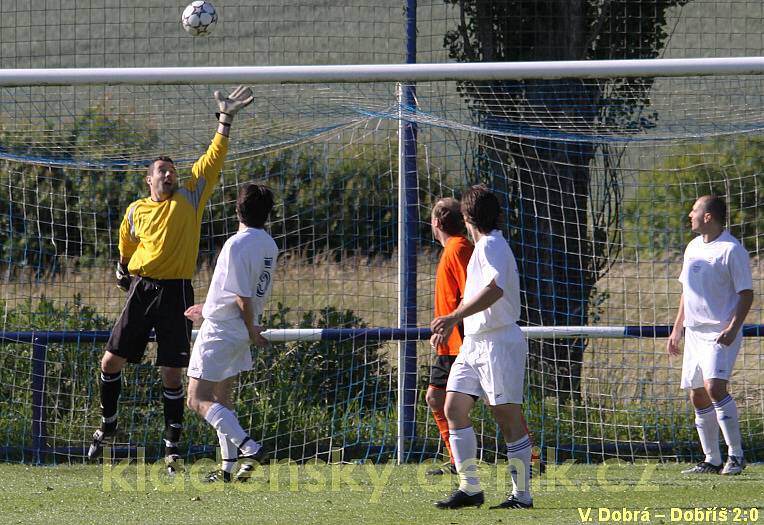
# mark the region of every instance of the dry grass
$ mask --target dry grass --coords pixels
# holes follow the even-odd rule
[[[309,263],[302,259],[288,257],[280,258],[273,284],[272,306],[279,302],[290,308],[296,315],[330,306],[344,310],[352,310],[370,326],[397,327],[397,304],[398,286],[397,255],[388,258],[380,257],[369,260],[358,257],[348,257],[339,263],[325,258]],[[113,270],[109,268],[95,268],[84,271],[74,271],[38,278],[31,272],[24,272],[0,283],[0,299],[7,309],[13,309],[30,298],[34,300],[44,297],[57,303],[71,302],[78,293],[84,304],[92,306],[99,312],[115,319],[123,306],[125,294],[116,287]],[[417,289],[419,322],[428,322],[432,312],[432,300],[437,254],[424,253],[419,256]],[[211,268],[205,264],[195,275],[193,282],[197,302],[204,301],[212,274]]]
[[[609,339],[592,340],[585,355],[584,372],[584,387],[590,395],[611,397],[615,399],[638,400],[644,399],[659,400],[684,399],[684,393],[679,390],[678,383],[681,367],[681,357],[670,359],[666,351],[665,338]],[[681,268],[681,258],[661,262],[625,263],[614,267],[597,285],[600,292],[609,292],[609,297],[602,303],[602,325],[673,325],[682,285],[676,280]],[[760,338],[746,338],[731,379],[736,392],[752,403],[761,404],[764,399],[764,340]],[[764,259],[757,259],[752,265],[756,298],[764,297]],[[761,298],[756,300],[746,322],[750,324],[761,324],[764,320]]]
[[[340,262],[322,258],[308,264],[304,259],[286,258],[280,261],[274,281],[274,290],[271,305],[280,302],[292,310],[293,321],[297,322],[305,312],[317,310],[327,306],[351,310],[370,326],[397,327],[397,257],[370,259],[349,257]],[[588,397],[605,403],[609,400],[674,400],[685,397],[677,388],[681,359],[669,359],[665,350],[665,339],[595,339],[590,341],[585,355],[583,388]],[[631,262],[616,265],[597,284],[598,292],[606,295],[600,309],[599,325],[667,325],[672,324],[681,288],[676,278],[681,266],[681,259],[663,261]],[[7,309],[31,298],[45,297],[60,303],[71,302],[76,294],[80,294],[84,303],[112,318],[116,317],[124,302],[124,295],[113,283],[113,275],[111,269],[99,269],[86,272],[72,272],[51,279],[35,280],[30,274],[0,284],[0,296]],[[747,337],[732,379],[737,391],[752,402],[760,403],[764,394],[764,339]],[[418,324],[425,327],[431,318],[435,268],[438,253],[421,253],[418,259]],[[193,278],[198,302],[204,299],[211,276],[211,270],[205,266]],[[764,260],[756,260],[753,269],[756,297],[764,297]],[[761,300],[757,298],[747,323],[764,323]],[[417,346],[424,363],[429,359],[430,351],[428,344],[422,343]],[[395,343],[388,346],[391,360],[395,362]]]

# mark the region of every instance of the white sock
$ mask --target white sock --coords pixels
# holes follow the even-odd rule
[[[729,395],[717,403],[713,402],[719,426],[721,429],[728,447],[728,453],[730,456],[743,457],[743,451],[742,447],[737,406],[733,398]]]
[[[695,424],[702,448],[705,455],[704,462],[719,466],[722,462],[719,444],[719,426],[715,409],[713,405],[709,405],[708,407],[695,410]]]
[[[477,472],[477,440],[472,426],[459,429],[449,429],[450,436],[449,440],[454,458],[455,464],[460,480],[460,490],[470,495],[476,494],[482,491]]]
[[[530,480],[532,449],[529,436],[527,434],[518,440],[506,444],[508,459],[510,463],[509,468],[513,486],[512,494],[518,499],[526,503],[531,502],[530,485]]]
[[[231,473],[238,458],[238,447],[227,438],[226,435],[218,431],[217,433],[221,452],[222,468],[226,472]]]
[[[239,449],[242,455],[254,455],[259,451],[260,445],[249,437],[240,425],[236,417],[235,413],[219,403],[213,403],[208,410],[204,419],[216,429],[219,435],[222,434],[234,445]]]

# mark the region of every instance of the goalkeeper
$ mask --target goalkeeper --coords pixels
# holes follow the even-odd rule
[[[226,241],[219,256],[204,305],[195,305],[186,311],[186,316],[195,321],[204,318],[194,345],[189,366],[188,406],[203,418],[216,430],[221,451],[222,468],[206,477],[207,482],[247,481],[254,468],[254,462],[262,462],[264,452],[261,444],[253,440],[241,426],[235,413],[231,394],[239,373],[252,368],[250,344],[266,348],[268,342],[261,334],[260,320],[272,288],[272,279],[278,253],[276,243],[263,228],[273,207],[273,194],[269,188],[250,182],[240,188],[236,205],[239,227],[238,232]],[[233,471],[238,460],[244,462],[234,476]]]
[[[180,467],[178,449],[182,428],[184,405],[182,370],[188,365],[191,335],[191,323],[184,315],[184,311],[194,303],[191,280],[196,267],[203,210],[218,181],[227,151],[229,131],[235,114],[253,101],[252,90],[240,85],[229,95],[214,94],[219,108],[217,130],[207,151],[193,165],[191,179],[179,188],[174,162],[168,157],[159,157],[150,164],[145,179],[151,195],[130,204],[122,221],[119,234],[120,259],[116,271],[118,286],[128,293],[126,303],[114,326],[101,361],[100,382],[101,424],[94,434],[88,453],[88,459],[96,459],[105,443],[111,443],[117,430],[117,411],[121,388],[121,376],[125,363],[141,363],[152,329],[156,332],[157,352],[155,363],[160,369],[163,387],[165,461],[170,475]]]

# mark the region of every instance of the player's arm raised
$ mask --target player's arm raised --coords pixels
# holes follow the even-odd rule
[[[190,201],[197,211],[197,219],[201,222],[204,207],[211,195],[219,180],[221,171],[228,151],[228,140],[231,124],[235,115],[253,101],[254,97],[250,88],[243,86],[238,86],[230,95],[224,96],[219,91],[215,91],[214,95],[218,108],[217,116],[218,120],[217,131],[205,153],[192,166],[192,177],[184,184]]]
[[[214,96],[217,102],[219,110],[217,114],[218,118],[218,123],[217,132],[227,137],[229,136],[230,128],[235,115],[242,109],[254,101],[254,96],[252,90],[248,87],[241,85],[236,88],[228,95],[224,96],[218,91],[214,91]]]

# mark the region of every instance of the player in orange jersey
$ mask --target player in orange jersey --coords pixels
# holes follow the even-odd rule
[[[435,318],[453,312],[462,300],[466,278],[466,269],[473,250],[472,244],[466,237],[467,232],[461,212],[459,200],[451,198],[444,198],[437,201],[432,211],[431,222],[433,236],[444,248],[437,268],[434,300]],[[444,411],[446,392],[446,386],[450,370],[462,344],[463,330],[460,323],[443,343],[436,345],[434,335],[430,342],[437,353],[431,368],[430,381],[426,395],[426,401],[432,412],[440,433],[450,457],[450,462],[442,467],[428,471],[429,475],[457,474],[450,446],[448,424]]]

